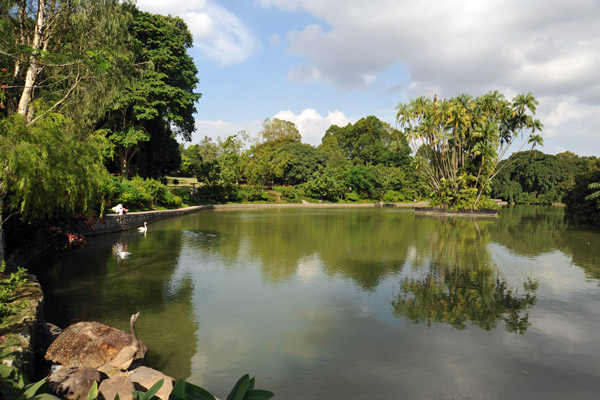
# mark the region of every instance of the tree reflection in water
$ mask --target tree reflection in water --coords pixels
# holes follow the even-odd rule
[[[523,295],[510,286],[497,270],[488,251],[489,235],[488,229],[493,226],[493,222],[468,219],[449,219],[436,222],[436,229],[422,236],[424,240],[416,244],[416,254],[420,254],[412,263],[418,267],[410,276],[402,280],[398,297],[392,304],[395,315],[407,318],[417,323],[426,322],[429,326],[433,323],[447,323],[458,329],[465,329],[468,322],[485,330],[495,329],[499,320],[504,320],[507,331],[523,334],[530,325],[528,309],[536,303],[535,293],[539,284],[529,279],[523,283]]]
[[[521,295],[496,273],[494,267],[480,266],[471,269],[455,268],[433,264],[424,279],[405,279],[401,284],[401,293],[396,301],[392,303],[395,315],[405,317],[415,322],[427,322],[428,326],[435,322],[447,323],[458,329],[466,329],[468,321],[485,330],[496,328],[498,320],[504,319],[507,331],[522,333],[530,326],[528,309],[536,303],[535,292],[539,283],[529,280],[524,283],[525,294]]]

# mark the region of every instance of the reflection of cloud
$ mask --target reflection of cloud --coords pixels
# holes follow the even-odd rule
[[[322,270],[322,261],[320,258],[318,252],[310,256],[300,258],[297,265],[296,270],[296,275],[299,281],[305,284],[311,284],[312,282]]]
[[[197,334],[202,336],[202,342],[210,344],[210,350],[206,349],[198,348],[198,352],[193,357],[191,361],[193,370],[198,371],[196,375],[202,378],[197,384],[203,385],[207,383],[203,381],[204,378],[209,371],[211,372],[227,370],[244,358],[246,353],[252,349],[252,336],[246,325],[241,322],[221,319],[220,321],[215,321],[210,325],[203,325],[201,330]]]

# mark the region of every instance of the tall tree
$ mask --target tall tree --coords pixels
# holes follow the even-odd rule
[[[143,151],[145,163],[139,170],[145,175],[154,176],[172,168],[172,161],[178,161],[178,151],[164,152],[164,145],[173,150],[174,137],[178,135],[189,141],[194,130],[194,122],[195,104],[202,95],[194,91],[198,82],[197,70],[187,49],[191,47],[193,39],[184,21],[178,17],[157,15],[133,9],[133,19],[130,30],[133,39],[134,61],[141,68],[135,81],[124,90],[109,113],[105,126],[109,132],[108,137],[115,146],[119,157],[121,174],[125,177],[129,176],[132,161],[139,151]]]

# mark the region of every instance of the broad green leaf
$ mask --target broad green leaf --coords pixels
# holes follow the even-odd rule
[[[249,376],[250,375],[246,374],[239,379],[228,396],[227,396],[226,400],[242,400],[244,397],[248,388],[249,382]]]
[[[185,388],[186,384],[183,378],[180,378],[175,384],[173,388],[169,397],[170,400],[174,400],[177,398],[184,398],[185,396]]]
[[[97,382],[94,381],[88,393],[87,400],[96,400],[98,396],[98,386]]]
[[[164,382],[164,378],[162,378],[154,384],[146,393],[145,399],[149,400],[159,391],[162,386]]]
[[[186,399],[193,400],[216,400],[213,395],[204,389],[200,387],[187,382],[186,381],[185,388],[185,393]]]
[[[243,399],[244,400],[266,400],[270,399],[274,397],[274,393],[265,390],[261,390],[255,389],[257,390],[248,390],[246,394]]]

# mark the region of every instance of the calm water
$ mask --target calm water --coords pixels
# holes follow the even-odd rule
[[[147,235],[132,231],[90,239],[86,249],[60,257],[51,269],[37,272],[47,295],[46,319],[64,326],[80,320],[95,320],[126,330],[130,313],[141,312],[136,328],[150,349],[146,363],[175,377],[184,377],[223,398],[239,377],[247,372],[257,377],[257,387],[274,391],[280,399],[598,399],[600,391],[600,232],[566,224],[562,208],[522,207],[504,208],[497,220],[448,219],[418,216],[404,209],[291,209],[227,211],[209,211],[150,224]],[[117,260],[112,251],[118,243],[133,253],[129,259]]]

